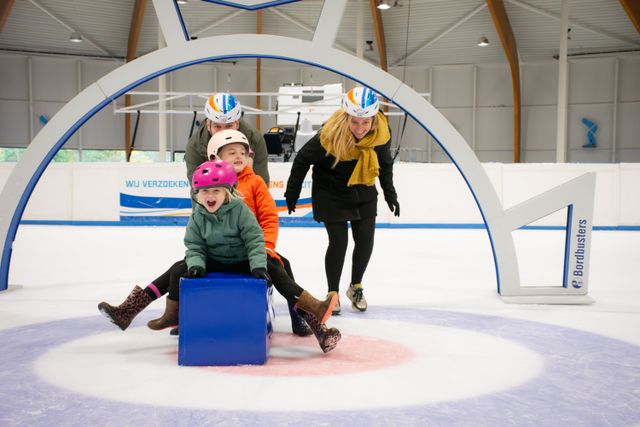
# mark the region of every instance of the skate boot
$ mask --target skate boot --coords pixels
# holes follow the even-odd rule
[[[351,300],[352,304],[352,308],[361,312],[365,312],[368,306],[367,302],[363,294],[363,289],[361,284],[351,284],[348,289],[346,293],[347,297]]]
[[[320,301],[315,298],[305,290],[300,295],[297,302],[294,307],[295,308],[311,314],[322,324],[324,324],[332,314],[332,311],[338,299],[337,295],[329,295],[326,300]]]
[[[295,308],[295,303],[289,301],[288,305],[291,321],[292,329],[293,333],[297,335],[302,337],[311,335],[313,332],[309,327],[305,321],[298,313]]]
[[[339,315],[341,311],[341,307],[339,297],[338,298],[337,302],[332,311],[332,315]],[[338,292],[334,291],[330,291],[329,293],[328,291],[327,297],[329,297],[333,295],[338,295]]]
[[[147,325],[150,329],[157,330],[164,329],[170,327],[174,327],[178,325],[178,318],[179,302],[168,297],[166,299],[166,305],[164,314],[160,318],[149,321]]]
[[[100,302],[98,308],[102,314],[106,316],[112,323],[116,325],[122,330],[126,330],[134,318],[154,300],[151,297],[145,293],[143,289],[136,285],[134,288],[124,301],[118,306],[113,306],[105,302]]]
[[[310,327],[318,342],[323,352],[327,353],[336,347],[341,338],[341,332],[336,328],[329,328],[324,324],[320,323],[315,316],[307,312],[300,310],[301,315]]]

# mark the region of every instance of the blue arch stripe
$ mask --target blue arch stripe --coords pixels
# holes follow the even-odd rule
[[[72,134],[90,118],[99,111],[114,100],[133,89],[150,80],[175,70],[202,63],[234,58],[261,58],[290,61],[305,64],[327,70],[348,78],[364,86],[372,87],[364,82],[349,75],[321,64],[284,56],[252,54],[237,54],[233,55],[216,55],[184,62],[153,72],[129,84],[102,101],[75,123],[51,149],[39,166],[23,192],[10,224],[5,241],[0,269],[0,291],[7,289],[8,285],[9,264],[11,256],[11,249],[22,214],[37,182],[51,160]],[[376,92],[395,103],[432,136],[447,156],[457,168],[471,192],[482,217],[488,235],[492,250],[496,275],[498,294],[500,290],[500,283],[499,266],[491,231],[487,224],[486,218],[478,199],[469,181],[458,164],[446,148],[430,130],[412,114],[404,109],[401,104],[393,101],[393,97],[374,88]]]

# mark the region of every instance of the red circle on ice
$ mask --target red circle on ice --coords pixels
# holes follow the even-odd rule
[[[260,376],[318,376],[335,375],[373,371],[400,365],[414,358],[414,352],[403,344],[374,337],[358,336],[351,335],[343,336],[337,347],[331,352],[324,354],[319,347],[315,337],[299,337],[289,333],[274,333],[272,337],[270,355],[265,365],[222,366],[201,368],[212,372],[243,375]]]

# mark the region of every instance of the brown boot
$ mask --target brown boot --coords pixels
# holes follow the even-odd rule
[[[134,318],[154,300],[145,293],[143,289],[136,285],[124,302],[123,302],[118,306],[112,306],[105,302],[99,303],[98,308],[108,319],[122,330],[126,330]]]
[[[164,329],[170,327],[174,327],[178,325],[178,320],[179,302],[168,297],[166,299],[166,305],[164,314],[160,318],[149,321],[147,324],[149,328],[155,330],[159,330]]]
[[[326,324],[321,324],[315,316],[305,311],[300,311],[301,315],[310,327],[314,334],[320,346],[324,353],[330,352],[332,350],[336,347],[341,338],[341,332],[336,328],[327,328]]]
[[[305,290],[299,297],[297,304],[295,306],[296,309],[300,309],[312,315],[317,319],[319,323],[323,324],[332,316],[332,311],[338,300],[337,294],[328,295],[326,300],[320,301],[315,298]]]

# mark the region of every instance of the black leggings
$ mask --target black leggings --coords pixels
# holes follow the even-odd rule
[[[341,276],[348,244],[348,222],[325,222],[324,225],[328,235],[329,243],[325,256],[325,268],[328,285],[328,291],[339,291],[339,284]],[[375,228],[375,217],[370,217],[359,220],[351,221],[352,236],[354,241],[354,248],[352,258],[351,284],[361,283],[372,253],[374,244]]]
[[[272,279],[274,287],[289,301],[295,301],[303,291],[287,273],[284,267],[279,262],[267,257],[268,272]],[[168,298],[176,301],[179,300],[179,286],[180,278],[187,272],[187,265],[185,259],[175,263],[165,272],[152,282],[156,289],[163,295],[168,292]],[[232,264],[227,264],[219,263],[209,259],[206,266],[206,272],[233,272],[250,273],[250,266],[248,261]],[[150,295],[155,299],[157,295]]]

